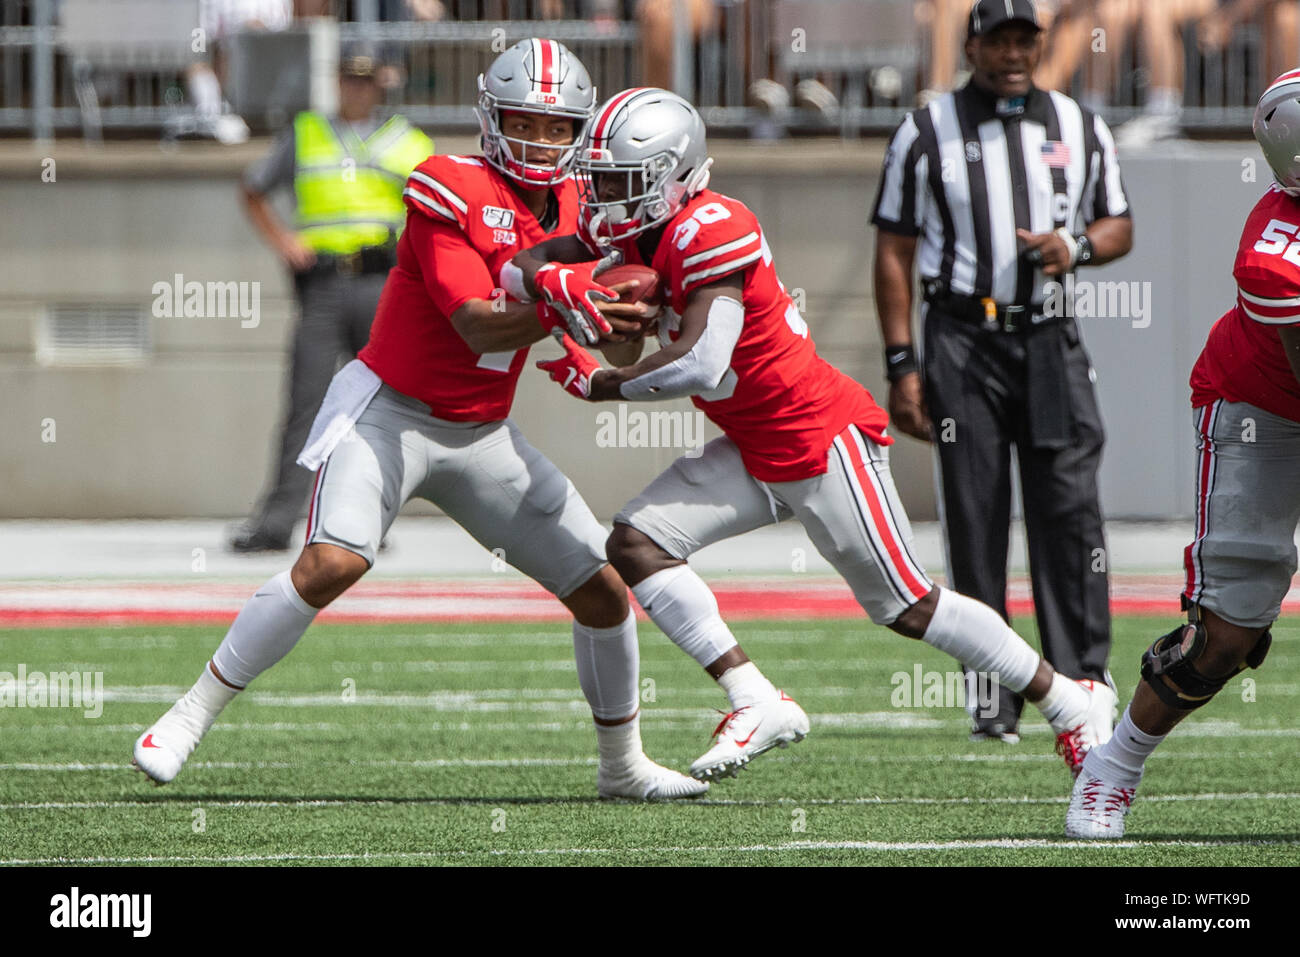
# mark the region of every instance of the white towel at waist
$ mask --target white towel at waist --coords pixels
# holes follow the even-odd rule
[[[297,460],[298,464],[312,471],[317,471],[339,443],[351,430],[382,384],[381,378],[359,359],[353,359],[334,376],[311,428],[307,441]]]

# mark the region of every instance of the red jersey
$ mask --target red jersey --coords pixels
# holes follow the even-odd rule
[[[479,157],[431,156],[412,171],[404,191],[408,222],[398,242],[396,267],[390,272],[382,292],[368,342],[357,356],[391,387],[429,405],[435,417],[456,421],[496,421],[508,416],[518,380],[529,349],[480,354],[473,352],[447,318],[470,299],[494,299],[501,268],[521,250],[575,230],[578,207],[576,187],[570,178],[553,188],[559,211],[556,230],[546,232],[503,176]]]
[[[662,275],[672,311],[660,321],[660,342],[677,339],[679,318],[694,290],[735,273],[742,281],[744,324],[727,372],[716,389],[691,399],[736,444],[749,473],[761,481],[779,482],[800,480],[827,472],[827,453],[835,436],[853,423],[880,445],[893,443],[884,433],[888,417],[863,387],[818,356],[804,320],[775,272],[772,255],[755,215],[740,201],[706,189],[695,196],[666,226],[650,265]],[[634,237],[619,243],[627,263],[643,263]],[[580,239],[595,249],[580,225]]]
[[[1191,374],[1192,404],[1198,408],[1219,399],[1250,404],[1292,421],[1300,421],[1300,385],[1286,357],[1279,333],[1280,327],[1300,325],[1300,214],[1300,201],[1273,185],[1256,205],[1245,223],[1233,271],[1238,290],[1236,305],[1215,323]]]

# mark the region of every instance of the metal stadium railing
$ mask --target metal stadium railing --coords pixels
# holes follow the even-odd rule
[[[671,85],[698,104],[710,127],[735,134],[832,131],[847,136],[891,130],[925,86],[930,64],[930,33],[915,12],[925,4],[893,0],[714,0],[711,21],[697,35],[691,31],[687,0],[662,0],[674,6]],[[198,0],[0,0],[0,135],[47,139],[59,134],[112,130],[117,134],[157,135],[188,111],[183,72],[208,53],[194,50]],[[408,0],[317,0],[316,7],[337,17],[341,42],[372,41],[401,72],[387,104],[422,125],[447,129],[473,129],[474,79],[504,44],[540,32],[569,44],[588,66],[603,94],[643,81],[643,33],[633,0],[442,0],[443,20],[413,20]],[[1256,23],[1240,24],[1222,52],[1203,52],[1192,24],[1184,30],[1184,127],[1243,133],[1248,128],[1253,104],[1265,84],[1267,33]],[[1119,40],[1104,113],[1113,123],[1129,118],[1144,100],[1147,72],[1137,31]],[[819,103],[783,102],[802,80],[815,80],[830,93]],[[777,99],[758,106],[751,88],[755,80],[773,81]],[[531,19],[555,13],[562,19]]]

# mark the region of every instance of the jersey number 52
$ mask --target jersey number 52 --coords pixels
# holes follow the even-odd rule
[[[1266,254],[1281,254],[1284,259],[1296,265],[1300,265],[1300,242],[1294,239],[1297,233],[1297,226],[1280,220],[1271,219],[1262,234],[1262,238],[1255,243],[1254,251]]]

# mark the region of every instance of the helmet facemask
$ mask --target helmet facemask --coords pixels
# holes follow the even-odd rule
[[[619,162],[609,150],[586,147],[579,153],[576,165],[580,175],[580,212],[593,239],[606,243],[635,236],[661,225],[679,212],[687,200],[707,184],[710,159],[698,170],[680,170],[680,152],[670,149],[664,150],[636,163]],[[600,198],[597,177],[622,175],[626,179],[622,198],[604,201]]]
[[[527,187],[535,189],[553,186],[572,176],[574,159],[591,111],[552,106],[541,108],[533,104],[502,101],[486,90],[480,76],[480,93],[476,110],[481,130],[481,147],[488,162],[505,175]],[[568,118],[573,121],[574,133],[568,145],[540,142],[508,136],[502,129],[502,111]],[[535,153],[559,151],[560,155],[554,165],[530,161],[529,148]],[[515,154],[511,144],[519,144],[519,159]]]

